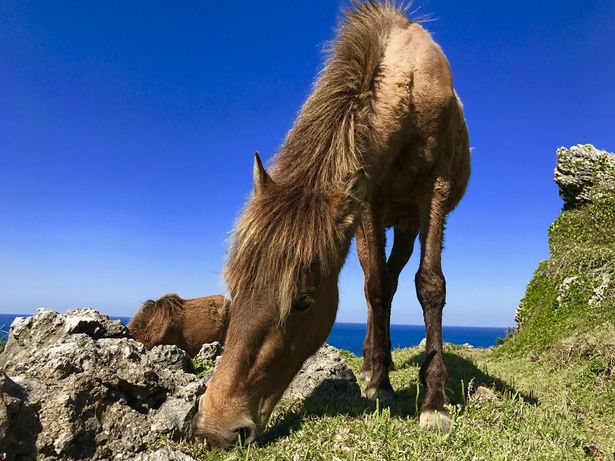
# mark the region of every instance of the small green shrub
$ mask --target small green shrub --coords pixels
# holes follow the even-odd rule
[[[190,360],[191,367],[191,371],[199,378],[204,376],[209,373],[213,371],[215,367],[215,360],[201,360],[194,358]]]

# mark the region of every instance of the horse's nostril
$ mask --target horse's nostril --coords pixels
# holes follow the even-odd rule
[[[239,428],[234,431],[237,435],[239,444],[244,445],[249,444],[254,441],[255,436],[254,431],[254,427],[248,426],[243,427]]]

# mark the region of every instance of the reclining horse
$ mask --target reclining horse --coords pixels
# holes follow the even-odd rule
[[[449,64],[441,49],[420,25],[405,18],[405,12],[391,2],[355,2],[344,17],[324,68],[267,173],[257,153],[254,165],[254,190],[236,225],[224,273],[233,302],[224,355],[193,420],[193,434],[197,440],[205,439],[211,447],[229,447],[239,439],[248,444],[261,434],[278,400],[304,362],[325,340],[335,320],[338,303],[338,276],[348,253],[352,237],[356,238],[359,259],[364,271],[368,313],[363,372],[369,378],[367,397],[384,398],[393,391],[389,378],[391,360],[389,330],[391,304],[400,272],[410,258],[417,235],[421,243],[420,265],[415,280],[417,295],[422,307],[426,329],[426,359],[419,373],[426,394],[420,408],[420,426],[447,431],[450,425],[445,387],[447,377],[442,348],[442,314],[445,301],[445,280],[440,262],[446,216],[462,198],[470,175],[469,142],[462,106],[454,89]],[[394,240],[390,256],[385,255],[385,228],[394,228]]]
[[[194,357],[199,351],[203,344],[215,341],[223,343],[228,325],[230,301],[220,295],[190,299],[183,299],[175,294],[168,294],[157,300],[149,300],[145,302],[129,323],[128,328],[134,338],[143,343],[148,350],[157,345],[166,344],[175,345],[186,351],[190,357]]]

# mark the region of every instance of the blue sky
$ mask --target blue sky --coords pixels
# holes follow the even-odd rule
[[[322,45],[332,37],[339,9],[338,1],[198,2],[103,2],[3,0],[0,4],[0,313],[28,313],[41,306],[62,310],[76,306],[93,306],[111,314],[130,316],[142,301],[173,290],[188,298],[225,291],[221,273],[230,230],[251,188],[252,153],[257,149],[269,160],[282,141],[322,64]],[[419,14],[433,18],[426,24],[450,60],[457,89],[464,102],[472,146],[472,179],[465,198],[449,219],[443,263],[449,289],[444,323],[451,325],[507,326],[513,323],[514,310],[538,262],[548,256],[547,229],[562,207],[552,176],[556,147],[588,142],[615,152],[615,3],[610,0],[518,2],[418,0]],[[361,270],[353,251],[341,275],[339,321],[366,321]],[[392,314],[393,323],[422,323],[422,315],[412,284],[418,261],[414,256],[401,279]]]

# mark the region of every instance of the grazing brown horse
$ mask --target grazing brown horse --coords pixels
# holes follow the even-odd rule
[[[206,439],[210,446],[227,447],[240,439],[249,443],[263,431],[271,412],[302,363],[324,342],[333,324],[338,306],[338,277],[354,234],[365,275],[365,290],[368,307],[368,329],[364,347],[364,373],[370,377],[367,393],[372,399],[392,393],[388,372],[391,363],[389,329],[390,306],[400,272],[409,259],[417,234],[421,242],[420,267],[416,276],[416,291],[424,312],[427,357],[419,375],[426,391],[420,410],[420,425],[447,430],[451,422],[445,408],[445,385],[447,376],[442,349],[442,312],[445,301],[445,280],[440,266],[445,217],[462,198],[469,178],[469,142],[461,104],[454,90],[449,64],[441,49],[420,25],[405,18],[404,11],[389,2],[355,2],[343,20],[326,63],[285,142],[274,159],[270,176],[256,155],[254,167],[254,191],[237,224],[225,271],[233,305],[224,355],[192,422],[196,440]],[[385,228],[394,227],[394,242],[388,261],[385,254]]]
[[[205,343],[216,341],[223,343],[228,325],[230,301],[220,295],[190,299],[183,299],[175,294],[168,294],[155,301],[149,300],[145,302],[129,323],[128,328],[135,339],[141,342],[149,349],[157,345],[166,344],[176,345],[186,351],[189,356],[194,357],[199,351],[201,346]]]

